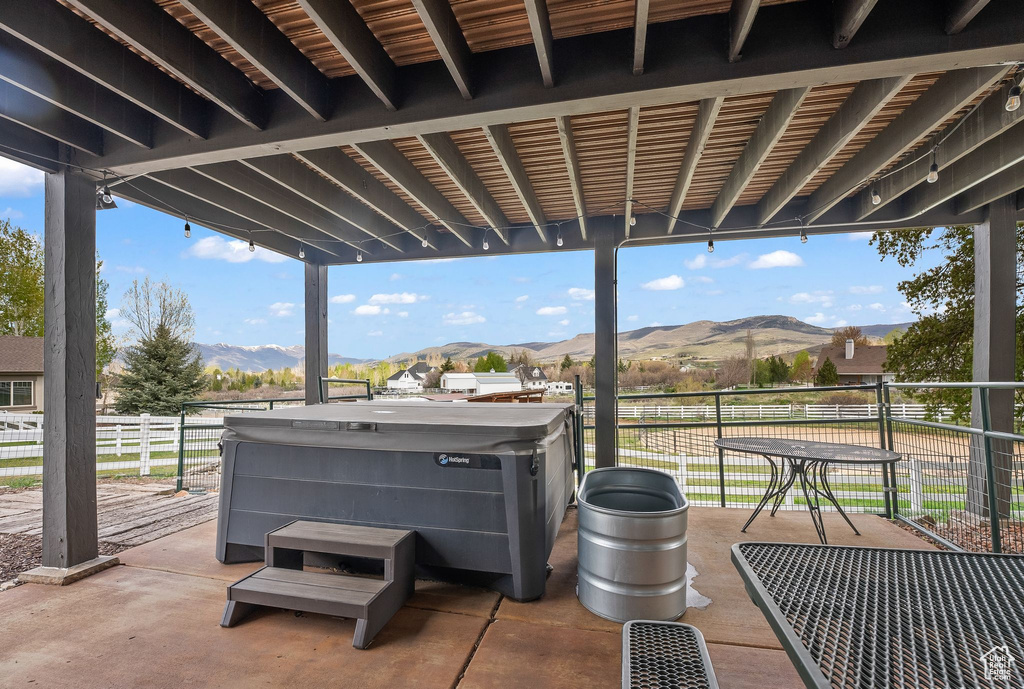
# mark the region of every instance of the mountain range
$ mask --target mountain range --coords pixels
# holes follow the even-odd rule
[[[769,315],[749,317],[723,322],[703,320],[681,325],[648,327],[618,333],[619,354],[624,358],[675,356],[709,360],[718,360],[743,354],[747,329],[754,333],[758,357],[789,354],[805,349],[813,354],[831,339],[833,330],[816,326],[788,316]],[[589,359],[594,353],[594,333],[583,333],[569,339],[555,342],[526,342],[504,345],[495,345],[479,342],[456,342],[386,357],[387,362],[400,363],[436,357],[450,357],[454,360],[474,358],[495,350],[505,356],[525,349],[539,362],[559,361],[567,354],[574,359]],[[297,368],[304,363],[304,346],[281,347],[277,345],[241,346],[219,343],[198,345],[206,366],[215,366],[223,370],[230,368],[256,372],[268,369]],[[894,329],[906,329],[910,323],[859,326],[866,336],[880,338]],[[329,365],[342,363],[363,364],[375,361],[329,354]]]

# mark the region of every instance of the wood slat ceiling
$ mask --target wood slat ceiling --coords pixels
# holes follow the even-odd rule
[[[509,131],[521,160],[547,219],[564,219],[576,217],[576,211],[570,188],[570,179],[563,154],[556,124],[553,119],[518,123],[509,126]]]
[[[488,223],[473,206],[466,197],[420,142],[414,137],[393,140],[393,144],[464,217],[472,224],[482,227],[487,227]]]

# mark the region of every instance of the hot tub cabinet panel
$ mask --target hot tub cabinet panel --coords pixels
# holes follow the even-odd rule
[[[227,417],[225,423],[217,556],[222,563],[263,559],[264,534],[297,519],[315,520],[404,529],[417,531],[417,565],[498,575],[491,586],[517,600],[529,600],[544,594],[547,560],[573,488],[571,404],[499,404],[392,402],[364,402],[289,408]]]

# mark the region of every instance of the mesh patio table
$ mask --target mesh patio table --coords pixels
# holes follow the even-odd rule
[[[1024,556],[930,550],[908,550],[780,543],[737,543],[732,548],[732,558],[754,603],[760,608],[807,687],[816,689],[933,688],[953,689],[972,687],[999,688],[1024,688]]]
[[[830,465],[890,464],[901,460],[901,455],[891,451],[856,445],[761,437],[719,438],[714,444],[721,449],[764,456],[770,465],[771,475],[767,489],[754,511],[740,531],[744,532],[768,503],[773,500],[770,516],[775,516],[786,495],[798,477],[814,527],[821,543],[828,544],[819,504],[821,497],[831,503],[856,534],[861,535],[837,501],[829,483],[828,472]],[[782,460],[781,472],[776,457]]]

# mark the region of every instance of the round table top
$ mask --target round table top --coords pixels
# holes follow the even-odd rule
[[[840,463],[892,463],[901,459],[901,455],[891,451],[858,445],[763,437],[738,437],[715,439],[715,445],[720,448],[734,451],[807,460]]]

